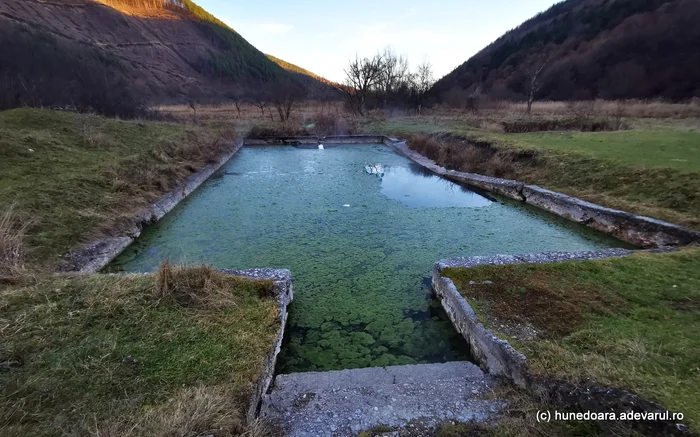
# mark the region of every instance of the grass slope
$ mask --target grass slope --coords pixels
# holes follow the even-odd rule
[[[448,269],[442,274],[453,279],[458,289],[476,309],[483,320],[495,320],[487,326],[497,332],[502,324],[531,325],[540,333],[534,340],[510,338],[514,346],[526,355],[532,372],[541,376],[564,379],[576,383],[609,385],[631,390],[672,410],[683,413],[690,425],[700,425],[700,300],[700,249],[688,249],[670,254],[637,254],[629,257],[579,263],[575,262],[533,265],[482,266],[470,269]],[[491,285],[481,284],[486,280],[493,281]]]
[[[278,328],[276,301],[270,297],[271,282],[245,280],[217,273],[205,267],[175,269],[165,268],[157,275],[130,275],[51,276],[0,291],[0,364],[0,435],[7,436],[117,435],[121,436],[238,435],[244,430],[244,420],[252,392]]]
[[[12,205],[20,220],[30,222],[27,242],[30,248],[30,261],[43,266],[54,266],[61,255],[94,237],[128,224],[130,215],[176,186],[180,181],[221,155],[231,145],[224,139],[231,139],[234,134],[223,129],[215,130],[162,122],[122,121],[94,116],[35,109],[18,109],[0,113],[0,210],[4,211]]]

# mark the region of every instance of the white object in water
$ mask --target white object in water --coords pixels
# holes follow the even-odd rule
[[[318,148],[321,150],[325,149],[324,148],[323,144],[319,144]]]
[[[350,207],[350,205],[348,204],[344,204],[343,207]]]
[[[374,174],[383,175],[384,171],[382,164],[365,164],[365,171],[370,174]]]

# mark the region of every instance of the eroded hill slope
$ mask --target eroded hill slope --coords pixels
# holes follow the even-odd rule
[[[56,1],[24,0],[3,0],[0,4],[0,38],[9,52],[18,34],[31,41],[31,46],[50,44],[52,48],[45,52],[54,52],[58,59],[64,50],[83,53],[77,56],[66,56],[64,68],[68,70],[78,63],[98,57],[107,57],[124,78],[120,83],[141,95],[147,95],[152,102],[161,102],[180,98],[217,98],[244,88],[248,93],[261,85],[280,79],[295,80],[291,74],[270,60],[238,34],[189,0],[78,0]],[[4,59],[4,75],[16,82],[19,90],[41,84],[51,79],[54,72],[40,70],[42,59],[32,59],[32,53],[15,53],[12,59]]]

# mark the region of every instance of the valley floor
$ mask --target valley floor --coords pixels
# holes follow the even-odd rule
[[[185,107],[172,111],[178,122],[124,121],[44,110],[22,109],[0,112],[0,209],[5,214],[2,245],[4,259],[0,276],[0,376],[2,395],[0,430],[3,435],[49,434],[49,428],[88,435],[106,435],[105,430],[134,435],[185,430],[203,433],[218,426],[241,433],[240,413],[248,386],[267,347],[276,308],[257,284],[220,282],[228,299],[189,306],[159,298],[159,276],[50,276],[64,255],[108,231],[222,153],[229,141],[256,125],[296,129],[313,124],[319,111],[347,120],[334,124],[357,131],[413,137],[412,144],[448,167],[517,179],[609,206],[700,229],[700,123],[697,118],[643,118],[630,115],[622,120],[630,129],[608,132],[562,132],[504,133],[501,121],[523,118],[497,112],[476,116],[445,112],[391,117],[379,113],[361,121],[343,115],[339,108],[317,107],[301,110],[297,119],[283,127],[255,107],[244,107],[240,118],[235,107],[198,108],[196,123]],[[535,372],[576,382],[584,380],[630,389],[670,409],[683,412],[691,425],[699,424],[698,386],[700,253],[696,248],[673,253],[637,255],[626,259],[545,266],[488,267],[450,272],[463,293],[487,319],[491,315],[533,325],[542,335],[528,340],[508,337],[527,356]],[[448,424],[436,435],[596,435],[601,430],[589,424],[538,426],[531,413],[541,407],[525,394],[504,387],[514,408],[495,428]],[[492,287],[468,285],[476,279],[493,281]],[[207,412],[205,416],[190,415],[191,408]],[[565,117],[540,113],[534,119]]]

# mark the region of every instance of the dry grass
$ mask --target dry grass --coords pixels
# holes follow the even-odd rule
[[[233,385],[221,385],[219,386],[202,386],[183,388],[163,404],[148,408],[142,415],[122,422],[106,424],[89,433],[94,437],[184,437],[199,436],[232,437],[274,437],[278,434],[266,423],[260,419],[247,424],[237,398],[239,394]]]
[[[245,427],[245,418],[254,388],[279,326],[276,300],[264,296],[270,293],[273,283],[231,277],[202,267],[171,271],[169,282],[150,275],[39,276],[33,282],[0,289],[0,436],[161,436],[165,437],[209,435],[222,436],[246,435],[263,436],[261,424]],[[197,305],[185,300],[186,306],[168,297],[163,298],[160,289],[165,282],[170,293],[196,297]],[[197,291],[197,282],[204,288]],[[194,279],[199,273],[204,279]]]
[[[523,276],[523,270],[514,271],[507,269],[489,272],[499,277],[497,283],[488,285],[480,283],[468,284],[473,279],[469,275],[469,271],[446,269],[444,275],[452,276],[461,292],[471,298],[488,306],[483,309],[500,321],[531,325],[545,335],[557,337],[565,336],[580,328],[586,314],[593,312],[600,313],[626,311],[629,306],[625,300],[608,295],[596,287],[578,287],[573,296],[570,285],[560,283],[558,272],[541,269],[532,271]]]
[[[3,213],[0,213],[0,283],[6,281],[10,281],[26,272],[25,263],[26,258],[25,235],[27,230],[31,223],[29,220],[20,220],[15,211],[15,205],[11,204]]]
[[[123,121],[96,116],[35,109],[18,109],[0,113],[0,211],[5,211],[12,203],[20,217],[30,217],[34,220],[26,230],[27,266],[39,269],[54,269],[61,256],[97,239],[132,230],[137,216],[148,205],[176,187],[190,175],[216,160],[230,148],[237,135],[230,122],[207,128],[170,123],[142,121]]]
[[[449,169],[493,176],[503,178],[518,178],[522,173],[522,169],[534,167],[539,165],[537,154],[533,151],[500,148],[486,141],[477,140],[448,134],[442,134],[437,136],[429,137],[422,135],[412,135],[407,140],[410,148],[417,151]]]
[[[659,101],[630,100],[624,101],[614,101],[596,100],[584,102],[555,102],[551,101],[535,102],[532,108],[532,115],[556,116],[569,115],[573,113],[582,111],[600,116],[642,118],[700,118],[700,102],[695,100],[688,103],[674,103]],[[505,103],[499,110],[507,113],[526,114],[526,103]]]
[[[228,130],[217,139],[199,138],[193,135],[187,142],[173,141],[168,141],[154,146],[150,153],[150,160],[144,160],[142,156],[137,156],[126,157],[119,162],[106,165],[104,171],[105,176],[111,181],[115,191],[127,193],[131,199],[123,199],[133,204],[142,205],[156,199],[161,195],[172,189],[189,175],[199,170],[204,166],[216,162],[230,147],[230,142],[235,140],[237,134],[232,130]]]
[[[234,296],[229,291],[232,287],[236,287],[241,280],[235,277],[221,274],[211,267],[206,265],[194,266],[174,266],[167,260],[160,265],[156,275],[156,285],[154,289],[155,297],[161,302],[179,305],[185,307],[199,307],[224,308],[237,306]],[[266,284],[257,290],[261,297],[266,297],[270,295]]]
[[[585,114],[603,117],[650,118],[664,119],[669,118],[679,119],[700,117],[700,101],[696,99],[687,103],[675,103],[652,100],[635,100],[609,101],[598,99],[599,100],[567,102],[563,101],[537,101],[533,103],[530,117],[558,117]],[[523,102],[497,101],[485,100],[476,116],[487,117],[497,116],[502,118],[521,117],[527,117],[527,104]],[[440,114],[446,116],[450,114],[467,114],[466,110],[442,106],[432,110],[432,114]]]

